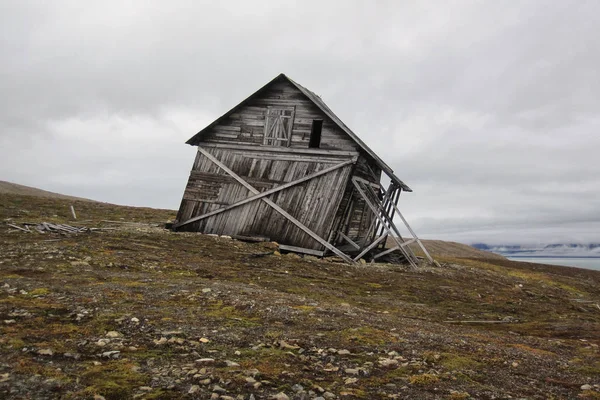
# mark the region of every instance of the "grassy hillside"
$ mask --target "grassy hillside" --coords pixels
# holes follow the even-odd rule
[[[0,193],[5,194],[20,195],[42,197],[53,198],[58,199],[69,200],[92,201],[87,199],[71,196],[65,195],[44,190],[28,186],[21,185],[5,181],[0,180]]]
[[[50,221],[105,229],[78,235],[27,233],[0,224],[0,398],[35,398],[178,399],[321,398],[342,399],[482,399],[503,398],[552,399],[600,398],[600,272],[520,263],[502,259],[480,260],[440,257],[441,268],[426,266],[416,272],[404,266],[382,264],[351,266],[332,260],[279,254],[275,244],[249,244],[225,238],[163,230],[159,224],[174,217],[175,211],[113,206],[104,203],[74,202],[80,221],[70,221],[69,201],[52,198],[0,194],[0,221],[14,223]]]
[[[456,257],[476,259],[491,259],[502,260],[507,258],[500,255],[486,251],[482,251],[468,245],[461,243],[437,240],[421,240],[425,247],[432,257]],[[417,255],[422,256],[424,255],[419,245],[414,243],[409,246]],[[387,240],[386,247],[390,248],[396,245],[394,240],[388,238]]]

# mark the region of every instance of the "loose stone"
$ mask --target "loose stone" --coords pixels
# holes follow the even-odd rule
[[[42,355],[46,355],[51,356],[55,353],[54,352],[52,349],[46,348],[48,349],[41,349],[37,351],[37,354]]]
[[[211,364],[215,362],[215,359],[211,358],[201,358],[194,361],[198,364]]]

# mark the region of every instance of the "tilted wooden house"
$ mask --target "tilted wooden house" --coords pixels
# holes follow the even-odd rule
[[[407,245],[415,241],[422,245],[408,225],[413,238],[406,242],[392,221],[396,215],[406,222],[396,207],[401,193],[411,191],[375,153],[329,109],[319,96],[285,76],[281,74],[188,140],[188,144],[199,147],[174,227],[179,230],[245,237],[260,237],[278,242],[283,250],[319,255],[334,253],[348,261],[355,261],[366,256],[376,257],[399,249],[411,264],[416,265],[418,261]],[[394,237],[395,245],[390,249],[384,249],[387,236]],[[380,182],[383,173],[392,181],[386,190]]]

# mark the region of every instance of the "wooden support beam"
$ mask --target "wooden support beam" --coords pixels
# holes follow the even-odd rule
[[[230,205],[190,219],[174,225],[175,229],[180,227],[221,213],[260,199],[283,190],[297,185],[326,174],[333,171],[355,162],[356,160],[352,159],[322,170],[294,181],[281,185],[242,200]]]
[[[382,209],[384,214],[389,215],[391,207],[391,203],[396,195],[398,188],[391,183],[387,190],[383,191],[384,194],[381,206],[379,207],[380,214]],[[379,236],[383,235],[384,231],[383,227],[378,224],[373,232],[374,236]],[[393,215],[390,219],[390,221],[393,221]],[[379,221],[376,218],[375,221]],[[385,246],[385,243],[382,244]]]
[[[419,239],[399,210],[396,204],[394,204],[394,209],[395,207],[396,212],[403,222],[409,231],[420,247],[423,251],[426,256],[431,263],[434,263],[434,260]]]
[[[395,210],[393,207],[394,204],[397,205],[402,191],[401,187],[397,186],[394,184],[395,189],[390,202],[391,204],[388,205],[388,210],[386,211],[390,216],[390,220],[393,221]],[[393,182],[389,184],[391,187]]]
[[[375,237],[379,236],[381,235],[377,235],[377,231],[379,230],[379,222],[377,218],[373,218],[365,236],[368,242],[374,241]],[[381,203],[378,208],[380,209],[385,207],[386,204],[388,191],[380,187],[379,190],[380,193],[383,193],[383,195]]]
[[[400,249],[402,247],[396,246],[393,247],[384,251],[380,253],[379,253],[372,258],[375,259],[376,259],[381,257],[392,252]]]
[[[417,241],[417,239],[413,239],[406,241],[402,243],[402,247],[408,246],[409,245]]]
[[[416,268],[417,266],[416,262],[412,259],[408,253],[402,248],[397,236],[400,236],[400,234],[395,226],[392,221],[386,220],[387,214],[380,215],[381,208],[376,207],[376,205],[372,202],[367,193],[362,187],[362,182],[358,181],[353,178],[352,181],[359,193],[363,198],[368,206],[374,214],[377,219],[379,219],[382,225],[385,230],[392,238],[396,243],[402,253],[412,266]],[[392,233],[392,229],[398,235],[396,236]],[[365,187],[370,189],[366,184]]]
[[[381,186],[379,183],[371,182],[363,178],[356,176],[351,179],[353,179],[359,181],[366,185],[369,185],[377,189],[381,188]]]
[[[338,231],[338,234],[347,242],[352,246],[358,250],[360,249],[360,246],[347,236],[343,233],[340,231]]]
[[[354,261],[357,261],[361,258],[372,249],[377,246],[380,242],[388,237],[388,235],[386,234],[381,236],[374,241],[358,255],[354,258]]]
[[[318,242],[330,250],[344,260],[350,263],[355,263],[352,259],[334,246],[329,243],[299,221],[275,203],[269,199],[263,197],[259,200],[265,201],[264,202],[310,236]],[[254,194],[259,194],[260,192],[255,188],[239,176],[224,164],[207,151],[201,147],[198,147],[198,151],[236,180]]]
[[[367,253],[381,243],[382,243],[385,248],[385,239],[389,236],[386,234],[384,234],[384,230],[383,225],[380,219],[374,218],[371,226],[366,237],[369,238],[373,235],[372,242],[369,246],[362,251],[358,256],[354,258],[355,261],[359,260],[363,255]],[[395,188],[391,183],[387,190],[380,188],[380,189],[384,194],[382,201],[378,208],[380,214],[382,209],[386,212],[390,208],[389,203],[393,197],[395,193]],[[374,238],[379,237],[376,239]]]
[[[373,204],[368,197],[367,193],[361,188],[361,183],[353,179],[353,183],[369,207],[375,215],[381,222],[386,231],[392,238],[394,240],[405,257],[414,268],[417,268],[417,264],[410,256],[404,248],[403,249],[399,240],[400,233],[392,222],[390,220],[390,226],[386,226],[388,221],[386,221],[383,217],[379,215],[377,207]],[[392,234],[390,227],[393,229],[398,236],[398,238]]]
[[[430,262],[438,265],[431,256],[422,243],[416,234],[412,229],[402,214],[399,210],[397,205],[398,201],[401,191],[398,194],[398,198],[393,205],[394,209],[401,219],[413,237],[417,242],[420,247]],[[401,183],[396,176],[386,170],[386,173],[392,182]]]

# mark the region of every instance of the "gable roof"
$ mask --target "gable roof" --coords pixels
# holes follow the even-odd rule
[[[289,78],[285,74],[281,73],[251,95],[196,134],[185,143],[196,146],[200,143],[202,136],[212,129],[215,126],[219,124],[241,106],[242,106],[250,100],[257,96],[273,83],[279,80],[285,80],[291,84],[299,90],[316,106],[353,140],[357,145],[373,159],[376,163],[391,179],[405,191],[412,192],[412,189],[402,182],[394,173],[392,169],[347,126],[343,122],[324,102],[321,98],[313,92]]]

